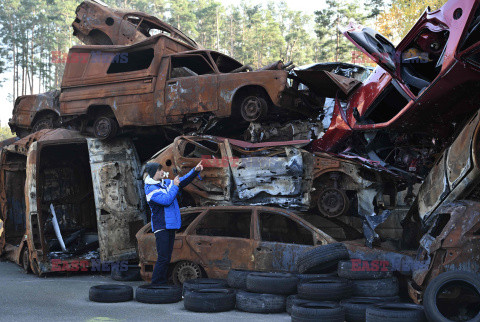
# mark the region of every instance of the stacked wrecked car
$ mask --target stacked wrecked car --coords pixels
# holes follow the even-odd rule
[[[21,140],[5,142],[0,154],[0,253],[38,275],[52,271],[52,260],[125,260],[141,269],[143,279],[150,280],[156,257],[154,236],[148,223],[150,215],[144,201],[142,164],[149,161],[160,163],[170,179],[185,174],[201,160],[206,170],[183,190],[179,200],[182,208],[182,228],[177,232],[171,266],[172,280],[176,283],[203,276],[224,278],[231,269],[266,271],[293,271],[300,252],[308,248],[342,241],[353,258],[389,261],[408,286],[408,291],[414,302],[421,302],[429,284],[447,271],[479,272],[480,256],[477,250],[480,173],[478,167],[479,98],[480,5],[479,1],[450,1],[437,11],[427,11],[397,47],[372,29],[352,24],[344,30],[345,36],[379,65],[374,70],[345,63],[325,63],[297,68],[281,61],[256,70],[222,53],[206,50],[172,26],[146,14],[114,10],[92,1],[84,1],[77,9],[73,27],[76,35],[86,45],[71,47],[60,90],[17,98],[9,125]]]

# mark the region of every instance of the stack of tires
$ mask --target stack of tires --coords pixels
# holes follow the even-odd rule
[[[341,242],[309,249],[300,256],[296,266],[302,277],[312,275],[311,281],[303,280],[298,284],[298,294],[290,297],[287,302],[287,311],[292,315],[292,321],[311,321],[315,320],[356,322],[361,321],[380,321],[384,322],[397,321],[424,321],[423,307],[415,304],[399,303],[399,288],[398,281],[390,269],[357,269],[349,259],[349,254],[347,249]],[[372,267],[372,262],[357,260],[356,264],[365,262],[367,267]],[[329,274],[315,278],[314,274]]]
[[[185,281],[183,285],[184,303],[185,309],[195,312],[223,312],[235,309],[236,302],[235,295],[235,291],[229,288],[226,280],[220,279],[214,279],[203,278]]]

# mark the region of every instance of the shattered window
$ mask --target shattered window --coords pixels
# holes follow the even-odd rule
[[[171,71],[170,78],[176,78],[197,76],[202,75],[209,74],[213,74],[214,72],[213,68],[210,65],[205,58],[200,55],[190,55],[186,56],[171,56]]]
[[[197,212],[185,213],[181,215],[181,225],[180,229],[177,230],[177,233],[180,233],[185,231],[188,227],[202,212],[203,211],[201,211]]]
[[[149,49],[132,52],[128,52],[118,53],[114,56],[108,69],[106,74],[120,73],[136,71],[148,69],[154,57],[154,48],[147,48]]]
[[[235,211],[224,210],[220,209],[221,210],[210,210],[201,220],[195,228],[195,235],[214,236],[244,238],[250,238],[251,210]]]
[[[190,158],[215,158],[219,159],[222,158],[220,149],[218,143],[212,141],[204,140],[193,142],[185,140],[186,141],[181,142],[180,147],[180,153],[183,157]]]
[[[221,73],[228,73],[243,66],[241,63],[227,56],[214,52],[210,52],[211,56],[218,68]]]
[[[313,233],[298,222],[289,218],[283,214],[271,212],[262,212],[259,216],[259,223],[262,241],[276,242],[307,245],[314,245]]]

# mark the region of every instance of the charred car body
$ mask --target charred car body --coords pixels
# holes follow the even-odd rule
[[[144,224],[144,198],[141,179],[138,172],[140,168],[134,147],[131,140],[123,138],[106,143],[95,139],[88,139],[75,132],[62,129],[55,130],[43,130],[22,139],[2,149],[0,153],[0,224],[0,254],[4,252],[8,258],[39,275],[52,271],[52,260],[59,259],[74,263],[80,259],[96,259],[107,261],[133,260],[137,258],[135,247],[135,234]],[[54,221],[58,222],[61,237],[56,233]],[[66,250],[61,249],[61,240],[63,238]],[[56,215],[52,215],[52,207]]]

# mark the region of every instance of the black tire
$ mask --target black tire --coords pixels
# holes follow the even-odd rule
[[[259,293],[263,293],[284,295],[288,295],[296,293],[297,289],[298,282],[298,278],[292,274],[288,273],[251,273],[247,275],[246,283],[246,287],[248,291]]]
[[[424,311],[423,306],[414,304],[406,303],[386,303],[384,304],[380,304],[369,307],[366,310],[366,322],[406,322],[404,321],[413,322],[421,322],[426,321],[426,319]]]
[[[311,248],[300,254],[297,264],[298,273],[328,273],[336,270],[339,261],[349,259],[349,254],[347,249],[343,243],[334,243]]]
[[[201,290],[192,290],[186,293],[184,299],[184,305],[185,309],[195,312],[221,312],[233,310],[235,307],[236,300],[234,291],[230,289],[203,289]]]
[[[297,277],[299,281],[299,283],[302,283],[312,281],[318,279],[326,278],[331,277],[338,277],[336,272],[332,273],[320,274],[296,274]]]
[[[140,272],[140,267],[129,267],[127,271],[122,271],[118,269],[112,269],[111,274],[111,278],[116,281],[140,281],[142,280]]]
[[[252,273],[254,271],[242,270],[230,270],[227,277],[228,286],[232,288],[245,290],[246,288],[246,281],[248,274]]]
[[[27,274],[32,272],[30,264],[29,254],[28,249],[28,247],[24,247],[21,254],[22,266],[24,270]]]
[[[287,297],[286,302],[286,310],[289,315],[291,315],[291,311],[293,306],[294,305],[312,302],[315,303],[320,303],[311,300],[303,299],[299,298],[298,295],[291,295]]]
[[[292,322],[311,322],[315,321],[328,322],[344,322],[345,318],[344,310],[338,303],[330,302],[322,302],[318,303],[308,302],[309,303],[298,304],[293,306],[291,315],[292,317]]]
[[[429,283],[423,296],[423,304],[427,318],[432,321],[446,322],[452,320],[461,312],[468,321],[480,321],[480,314],[478,304],[478,300],[480,296],[480,281],[479,276],[471,272],[457,271],[451,271],[442,273],[436,277]],[[442,297],[442,293],[450,294],[447,298]],[[455,287],[452,293],[450,287]],[[451,297],[454,293],[458,296]]]
[[[154,285],[148,284],[146,285],[142,285],[137,288],[135,293],[135,297],[138,302],[153,304],[161,304],[174,303],[178,302],[182,300],[182,288],[178,286],[166,285]]]
[[[118,129],[118,124],[116,120],[114,118],[102,115],[98,117],[95,120],[93,127],[94,136],[99,139],[102,140],[107,140],[112,138],[116,136]]]
[[[260,94],[256,95],[249,95],[242,99],[240,106],[240,113],[243,119],[248,122],[256,122],[264,119],[268,112],[268,104],[265,98]]]
[[[338,263],[338,276],[349,279],[353,279],[357,280],[358,279],[362,280],[373,279],[377,279],[388,278],[394,276],[390,266],[384,271],[382,267],[378,265],[378,260],[377,262],[373,261],[362,261],[360,265],[362,265],[362,262],[367,262],[370,269],[368,270],[361,270],[353,269],[353,261],[342,261]]]
[[[236,295],[236,306],[238,310],[246,312],[255,313],[276,313],[285,312],[286,306],[286,297],[282,295],[254,293],[245,291],[239,290]]]
[[[361,322],[365,321],[366,315],[366,308],[379,304],[379,302],[385,302],[380,298],[369,298],[365,297],[361,298],[358,298],[354,298],[343,300],[341,301],[340,305],[344,308],[345,312],[345,320],[348,322]]]
[[[298,284],[298,294],[299,298],[317,301],[336,301],[344,299],[350,297],[352,292],[352,286],[350,281],[344,279],[338,278],[324,278],[304,283]]]
[[[380,297],[388,297],[398,295],[399,291],[399,285],[398,281],[396,277],[392,277],[390,278],[379,279],[373,280],[352,280],[353,290],[353,296],[358,297],[369,297],[370,295],[374,295]]]
[[[41,116],[37,119],[36,119],[32,125],[32,133],[45,129],[53,129],[58,127],[59,126],[58,121],[58,116],[56,115],[43,115],[45,116]]]
[[[106,284],[104,285],[100,285],[92,286],[89,291],[89,297],[90,301],[107,303],[122,302],[129,301],[133,299],[133,289],[131,286],[115,284]]]
[[[183,283],[183,294],[185,295],[186,292],[194,290],[207,289],[221,289],[228,288],[228,284],[226,280],[222,279],[215,279],[201,278],[199,279],[195,279],[189,280]]]

